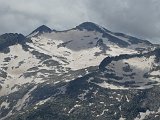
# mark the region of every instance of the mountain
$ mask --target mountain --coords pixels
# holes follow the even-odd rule
[[[0,36],[0,50],[4,50],[3,49],[16,44],[21,44],[25,43],[26,39],[25,36],[21,35],[23,34],[11,33],[7,33]]]
[[[44,25],[43,25],[39,27],[29,34],[28,37],[32,37],[40,35],[44,33],[51,33],[52,31],[50,28]],[[53,31],[54,31],[54,30],[53,29]]]
[[[157,106],[159,105],[158,99],[152,94],[158,94],[159,90],[159,82],[160,78],[159,73],[160,69],[159,54],[159,47],[146,40],[142,40],[125,34],[112,32],[103,27],[91,22],[85,22],[71,29],[64,31],[60,31],[52,30],[46,26],[42,25],[27,36],[20,34],[5,34],[0,36],[0,46],[3,46],[0,50],[0,107],[0,118],[4,120],[10,119],[31,120],[39,120],[43,119],[54,120],[72,120],[86,120],[86,117],[91,120],[122,119],[138,119],[138,116],[142,117],[147,114],[147,118],[159,114]],[[153,106],[149,106],[149,96],[154,103]],[[149,116],[147,113],[149,111]]]
[[[32,119],[35,120],[40,119],[71,120],[71,119],[78,120],[86,120],[86,118],[90,120],[94,120],[101,119],[99,120],[112,119],[119,120],[123,119],[130,120],[140,120],[145,118],[145,120],[149,120],[151,119],[156,120],[160,119],[159,102],[160,98],[158,95],[160,92],[159,82],[160,74],[160,54],[159,56],[160,48],[155,50],[147,53],[142,54],[130,55],[122,55],[115,57],[107,58],[100,64],[99,68],[92,72],[84,76],[71,81],[66,83],[48,84],[44,84],[37,87],[34,91],[29,94],[33,97],[29,99],[29,105],[19,113],[14,115],[9,118],[12,120],[18,120],[16,119],[28,120]],[[139,66],[144,61],[143,67]],[[137,61],[134,64],[133,61]],[[148,66],[149,63],[152,66]],[[39,102],[35,101],[39,100]]]
[[[76,25],[76,29],[83,30],[92,31],[96,31],[101,33],[110,32],[112,32],[108,30],[103,27],[100,26],[94,23],[90,22],[85,22],[81,24],[77,26]]]

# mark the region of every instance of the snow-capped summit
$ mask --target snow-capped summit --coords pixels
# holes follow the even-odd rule
[[[82,23],[79,25],[75,27],[80,30],[85,30],[83,29],[90,31],[95,31],[103,33],[104,32],[110,32],[110,31],[92,22],[86,22]]]
[[[41,26],[37,28],[37,29],[32,32],[32,33],[35,32],[43,33],[44,32],[51,32],[52,30],[48,27],[45,25],[41,25]]]
[[[44,33],[48,33],[52,32],[52,29],[51,29],[45,25],[42,25],[36,29],[27,36],[30,37],[31,37],[43,34]],[[54,31],[54,30],[53,29],[53,31]]]
[[[129,38],[122,36],[117,35],[114,33],[102,27],[101,26],[91,22],[85,22],[72,29],[66,31],[46,32],[41,34],[37,34],[37,29],[33,32],[31,37],[30,37],[33,43],[29,44],[28,45],[36,49],[41,49],[43,53],[49,54],[53,56],[60,57],[59,61],[58,62],[62,61],[63,63],[65,60],[64,66],[67,67],[71,68],[72,70],[76,70],[84,68],[91,66],[95,66],[99,64],[106,56],[113,56],[121,54],[128,54],[137,53],[139,47],[145,49],[151,46],[149,45],[145,45],[143,41],[138,44],[135,45],[130,42],[130,38]],[[62,57],[66,59],[61,60]],[[89,51],[88,55],[86,53]],[[81,61],[85,61],[86,62],[81,62]],[[42,28],[44,27],[39,27]]]

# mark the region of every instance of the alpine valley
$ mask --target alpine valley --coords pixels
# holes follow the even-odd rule
[[[69,30],[61,31],[53,30],[44,25],[41,26],[26,36],[16,33],[6,33],[0,36],[0,120],[160,120],[160,48],[158,44],[153,44],[146,40],[142,40],[126,34],[113,32],[103,27],[91,22],[85,22]]]

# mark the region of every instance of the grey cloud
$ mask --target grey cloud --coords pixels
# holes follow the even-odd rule
[[[118,31],[123,32],[137,36],[148,39],[153,39],[153,41],[156,37],[159,38],[160,36],[160,20],[159,22],[160,16],[160,12],[159,8],[160,4],[160,1],[156,0],[118,0],[110,1],[112,0],[103,1],[102,3],[102,1],[97,4],[95,4],[95,1],[97,0],[93,0],[89,5],[90,9],[89,9],[92,14],[93,18],[92,19],[102,20],[99,22],[105,26],[108,26],[109,29],[113,29],[113,31]],[[99,15],[98,18],[97,18],[94,16],[98,14]]]
[[[160,39],[160,1],[158,0],[26,0],[1,0],[0,3],[0,34],[7,32],[21,32],[27,34],[37,27],[43,24],[47,25],[52,28],[60,30],[67,29],[71,28],[85,21],[91,21],[101,25],[105,27],[110,30],[118,32],[123,32],[129,34],[146,39],[149,39],[154,42],[160,42],[159,37]]]

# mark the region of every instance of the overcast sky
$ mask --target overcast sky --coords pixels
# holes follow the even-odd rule
[[[53,29],[62,30],[72,28],[77,25],[83,22],[88,21],[94,22],[110,30],[117,32],[121,32],[129,34],[146,39],[150,39],[152,42],[156,42],[160,43],[160,0],[0,0],[0,34],[8,32],[15,32],[22,33],[26,35],[28,34],[40,25],[44,24],[48,26]]]

